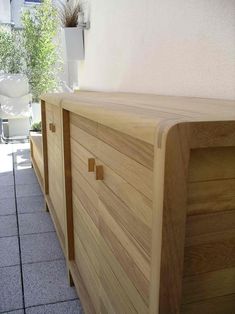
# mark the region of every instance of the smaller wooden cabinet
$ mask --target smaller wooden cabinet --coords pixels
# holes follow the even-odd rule
[[[38,132],[30,132],[30,136],[29,141],[30,139],[30,145],[31,161],[37,177],[42,190],[45,188],[43,186],[44,182],[44,170],[43,153],[42,138],[42,134]]]
[[[85,313],[191,314],[195,313],[220,314],[233,314],[235,306],[235,162],[235,103],[231,101],[114,93],[79,92],[78,94],[51,94],[45,96],[42,102],[45,191],[47,203],[52,215],[65,252],[70,278],[77,288]]]

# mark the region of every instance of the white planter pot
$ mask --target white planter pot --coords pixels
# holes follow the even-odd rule
[[[41,121],[41,107],[40,103],[35,103],[34,101],[31,105],[31,111],[32,119],[32,123],[39,122]]]
[[[79,60],[83,60],[84,58],[84,42],[83,29],[80,29],[76,27],[67,27],[69,28],[64,28],[62,29],[62,33],[64,38],[65,48],[66,52],[67,60],[72,61]]]

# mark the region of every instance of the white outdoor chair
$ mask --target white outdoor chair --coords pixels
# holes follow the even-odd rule
[[[18,74],[0,74],[0,119],[2,119],[2,130],[3,128],[2,136],[6,138],[19,137],[24,137],[29,135],[30,123],[30,109],[29,105],[32,101],[32,96],[29,91],[28,79],[24,75]]]

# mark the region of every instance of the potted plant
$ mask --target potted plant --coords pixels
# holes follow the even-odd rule
[[[62,32],[66,49],[67,60],[71,61],[80,60],[84,59],[84,35],[83,28],[78,26],[83,23],[83,12],[82,7],[79,1],[73,0],[68,0],[70,1],[60,3],[59,14],[61,20],[62,26]]]
[[[57,37],[57,33],[59,29],[59,23],[56,9],[53,4],[53,0],[44,0],[40,6],[36,6],[34,10],[25,10],[22,16],[23,32],[26,53],[25,53],[27,68],[27,76],[29,80],[32,96],[33,94],[33,101],[38,102],[41,94],[55,90],[58,85],[58,77],[61,69],[60,65],[59,44]]]
[[[42,93],[55,91],[59,84],[59,74],[61,70],[61,60],[60,56],[58,35],[59,27],[59,21],[56,8],[53,4],[53,0],[44,0],[41,5],[36,7],[32,10],[28,9],[23,12],[22,16],[23,34],[25,51],[26,69],[26,74],[29,80],[30,90],[33,96],[33,100],[31,105],[33,118],[34,121],[38,121],[41,119],[40,114],[40,105],[39,100]]]
[[[40,122],[36,122],[31,125],[30,133],[31,132],[41,133],[41,120]]]

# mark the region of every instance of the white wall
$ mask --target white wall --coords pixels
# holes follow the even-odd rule
[[[90,0],[90,13],[91,29],[85,33],[85,57],[80,74],[81,88],[94,90],[125,91],[204,97],[235,99],[235,0]]]
[[[0,24],[1,22],[4,23],[10,23],[11,21],[11,17],[10,4],[10,0],[0,0]]]

